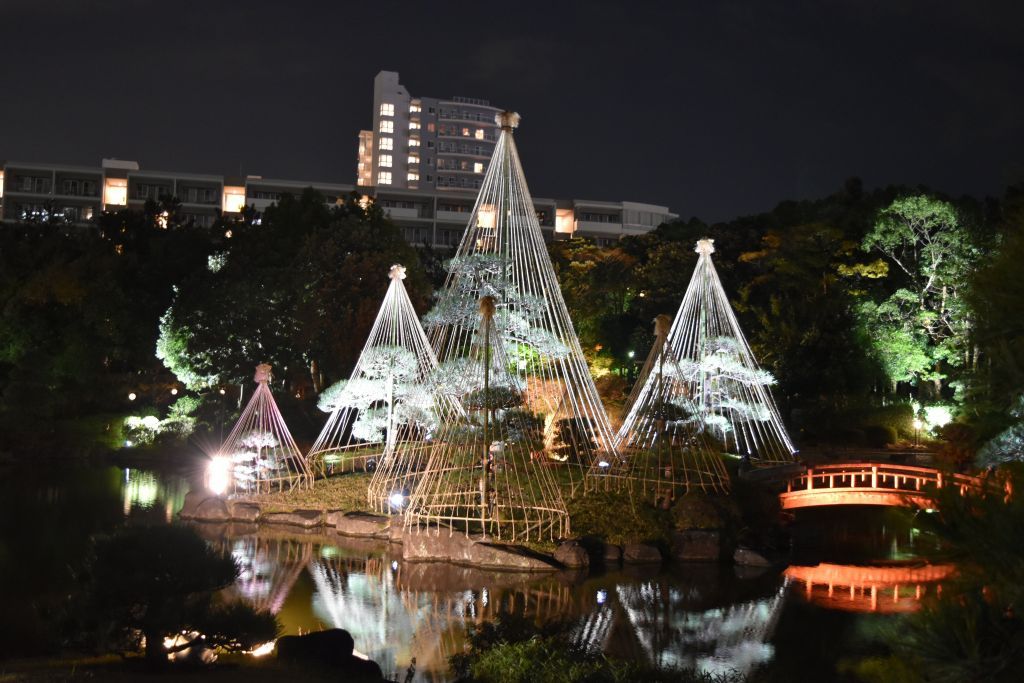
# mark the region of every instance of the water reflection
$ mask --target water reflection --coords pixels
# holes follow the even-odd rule
[[[541,622],[566,620],[577,643],[660,666],[694,668],[711,674],[734,670],[748,673],[773,658],[771,636],[784,600],[786,582],[774,575],[746,582],[714,565],[666,572],[648,569],[624,570],[589,578],[567,573],[540,577],[428,563],[404,563],[388,544],[330,536],[268,537],[252,528],[241,535],[238,526],[215,533],[238,560],[244,571],[230,594],[280,615],[286,633],[300,632],[312,621],[323,628],[340,627],[352,633],[356,649],[378,662],[386,673],[400,678],[415,657],[418,680],[447,680],[449,657],[463,650],[469,628],[508,611]]]
[[[941,582],[954,574],[955,566],[951,564],[913,564],[882,566],[820,564],[812,566],[789,566],[784,574],[803,588],[800,593],[807,602],[829,609],[859,612],[900,613],[916,611],[920,606],[921,599],[931,591],[941,590]]]
[[[123,469],[122,496],[123,503],[122,510],[125,517],[131,516],[133,509],[149,511],[157,509],[162,510],[165,523],[171,523],[177,511],[181,509],[185,496],[189,489],[189,483],[185,478],[162,475],[149,470],[127,468]]]

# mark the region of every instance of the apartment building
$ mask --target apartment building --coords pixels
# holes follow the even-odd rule
[[[400,82],[398,72],[380,71],[374,79],[372,129],[360,131],[357,167],[357,185],[432,191],[479,190],[486,166],[492,154],[499,132],[494,116],[503,110],[482,99],[462,97],[442,98],[412,96]]]

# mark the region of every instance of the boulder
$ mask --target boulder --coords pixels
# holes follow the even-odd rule
[[[672,536],[672,555],[674,559],[681,561],[718,561],[721,557],[721,544],[719,531],[711,530],[683,530],[674,532]]]
[[[662,562],[662,556],[660,551],[652,545],[640,543],[628,543],[623,546],[622,557],[623,562],[627,564],[650,564]]]
[[[230,518],[233,521],[253,523],[259,519],[261,512],[259,505],[253,503],[229,501],[228,506]]]
[[[200,521],[209,522],[226,522],[230,520],[230,514],[227,503],[223,498],[215,496],[205,498],[196,508],[192,518]]]
[[[269,524],[283,524],[302,527],[303,528],[312,528],[321,525],[323,521],[323,511],[298,509],[290,512],[280,512],[268,513],[263,516],[262,521]]]
[[[589,555],[584,547],[577,541],[567,541],[560,544],[555,551],[554,556],[555,561],[569,568],[575,568],[588,567],[590,563]]]
[[[387,540],[392,543],[402,544],[404,541],[405,526],[404,528],[403,520],[399,517],[390,517],[387,529]]]
[[[196,510],[201,503],[213,495],[206,490],[190,490],[185,496],[182,507],[178,514],[181,519],[194,519]]]
[[[750,549],[742,547],[737,547],[733,555],[733,560],[736,565],[751,567],[769,567],[773,564],[759,553]]]
[[[360,512],[331,511],[326,514],[326,525],[334,527],[337,533],[342,535],[360,537],[387,537],[390,518],[383,516]]]
[[[294,663],[306,666],[312,664],[339,669],[339,680],[352,681],[384,681],[382,669],[374,662],[354,656],[354,640],[348,632],[342,629],[329,629],[300,636],[284,636],[278,639],[276,646],[278,660],[285,663]]]
[[[491,542],[444,530],[425,529],[421,527],[407,530],[402,536],[403,550],[403,559],[410,562],[437,561],[510,571],[548,571],[558,568],[553,562],[523,548]]]
[[[620,546],[613,544],[605,544],[603,551],[603,559],[605,564],[611,566],[618,565],[622,560],[622,549]]]

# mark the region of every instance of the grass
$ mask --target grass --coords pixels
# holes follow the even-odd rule
[[[297,489],[290,491],[248,496],[239,499],[259,503],[264,512],[286,512],[298,509],[360,511],[371,512],[367,499],[367,491],[371,474],[359,472],[346,474],[316,481],[312,489]]]

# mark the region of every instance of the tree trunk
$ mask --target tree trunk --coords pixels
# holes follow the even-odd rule
[[[160,668],[167,664],[167,654],[163,642],[163,636],[159,631],[153,630],[146,630],[144,634],[146,643],[145,648],[145,660],[148,666],[152,668]]]
[[[316,394],[320,394],[322,390],[322,378],[319,369],[318,363],[316,359],[313,359],[310,364],[310,373],[314,391]]]

